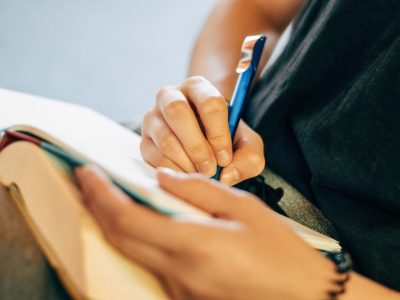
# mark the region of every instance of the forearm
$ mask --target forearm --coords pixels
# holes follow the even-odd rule
[[[281,34],[293,18],[296,13],[301,7],[303,0],[258,1],[254,0],[222,0],[217,5],[209,17],[195,45],[189,70],[189,76],[201,75],[210,80],[222,93],[228,99],[230,99],[236,79],[235,69],[239,60],[241,44],[245,36],[262,33],[268,35],[268,41],[261,65],[269,58]]]
[[[337,274],[337,265],[330,260],[318,254],[313,257],[307,257],[307,269],[301,270],[301,274],[296,275],[297,278],[296,283],[298,285],[296,295],[298,295],[298,299],[332,299],[327,296],[328,291],[337,292],[340,290],[341,285],[337,284],[344,280],[343,274]],[[378,299],[383,300],[400,300],[400,293],[386,287],[355,272],[351,272],[349,279],[345,284],[345,292],[337,297],[338,300],[357,300],[361,299],[366,300],[374,300]],[[290,285],[296,289],[295,284]]]
[[[346,292],[340,300],[355,300],[362,299],[366,300],[370,299],[373,300],[377,299],[386,300],[400,300],[400,294],[366,278],[358,274],[353,272],[347,285]]]

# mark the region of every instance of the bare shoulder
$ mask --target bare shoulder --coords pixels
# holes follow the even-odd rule
[[[307,0],[252,0],[255,4],[259,6],[268,17],[269,20],[274,23],[273,26],[279,29],[284,29],[287,25],[301,9]]]

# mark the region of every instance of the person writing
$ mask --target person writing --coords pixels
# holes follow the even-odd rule
[[[400,116],[400,26],[398,1],[355,0],[317,1],[286,0],[282,1],[231,0],[218,2],[196,43],[190,68],[190,77],[180,85],[163,88],[157,95],[155,108],[146,115],[143,123],[141,149],[144,159],[156,167],[165,167],[176,171],[160,171],[158,175],[161,188],[227,222],[212,224],[175,220],[157,214],[131,202],[96,168],[88,167],[77,170],[88,208],[93,213],[110,242],[129,257],[141,263],[158,275],[173,299],[337,299],[400,299],[400,222],[399,187],[400,167],[396,162],[400,147],[400,129],[397,123]],[[337,266],[307,245],[280,222],[273,211],[252,195],[229,186],[260,174],[265,169],[265,159],[273,171],[280,175],[321,211],[332,223],[343,246],[352,256],[355,271],[350,274],[337,272]],[[243,38],[248,35],[263,33],[270,38],[263,62],[267,61],[279,38],[292,21],[292,28],[289,41],[281,55],[261,76],[253,90],[248,108],[239,126],[232,145],[228,127],[227,101],[231,96],[235,79],[234,72]],[[201,173],[209,177],[215,173],[217,165],[223,166],[220,184],[199,175],[186,175],[182,173]]]

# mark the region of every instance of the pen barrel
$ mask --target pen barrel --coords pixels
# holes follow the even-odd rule
[[[235,89],[229,108],[229,128],[231,136],[233,141],[239,123],[244,111],[246,104],[251,84],[255,71],[250,67],[248,70],[240,74]]]
[[[222,169],[222,167],[221,166],[217,166],[217,170],[213,177],[212,178],[212,179],[219,180],[221,175]]]
[[[241,64],[242,60],[248,63],[249,53],[248,47],[246,47],[246,43],[249,42],[254,41],[254,38],[258,38],[252,50],[252,54],[250,64],[244,72],[240,73],[233,94],[229,107],[229,119],[228,119],[230,134],[233,143],[238,125],[243,114],[249,94],[252,82],[257,70],[263,51],[266,40],[265,36],[260,35],[256,36],[247,37],[244,42],[244,46],[242,46],[242,56],[237,69],[237,72],[241,72],[243,69]],[[211,178],[219,180],[222,170],[222,166],[217,166],[216,174]]]
[[[233,142],[236,131],[239,123],[244,111],[250,88],[251,84],[253,78],[255,73],[253,69],[249,68],[248,70],[240,74],[235,89],[229,108],[229,122],[228,120],[230,133]],[[222,167],[217,166],[216,174],[211,178],[219,180],[222,172]]]

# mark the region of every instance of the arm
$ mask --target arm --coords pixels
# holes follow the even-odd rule
[[[347,285],[347,291],[343,297],[339,300],[351,300],[362,299],[369,300],[367,299],[396,300],[400,300],[400,294],[397,292],[389,289],[354,272],[353,272]]]
[[[102,172],[94,168],[83,168],[77,172],[83,191],[86,205],[99,223],[106,237],[121,252],[140,263],[161,277],[173,299],[247,299],[318,300],[327,299],[327,292],[338,288],[332,282],[338,279],[334,264],[311,248],[276,217],[274,212],[253,196],[197,176],[187,176],[164,172],[158,174],[160,186],[167,191],[218,218],[215,222],[206,223],[192,220],[178,220],[162,216],[134,203],[112,185]],[[365,299],[400,300],[400,294],[361,276],[353,272],[346,286],[347,291],[341,299],[346,300]]]
[[[270,56],[280,36],[296,14],[302,7],[304,0],[222,0],[217,5],[209,17],[195,45],[189,70],[189,76],[201,75],[209,80],[221,91],[225,98],[230,99],[235,84],[236,78],[235,68],[239,59],[241,45],[245,36],[262,33],[268,36],[268,40],[265,53],[260,64],[262,66]]]

